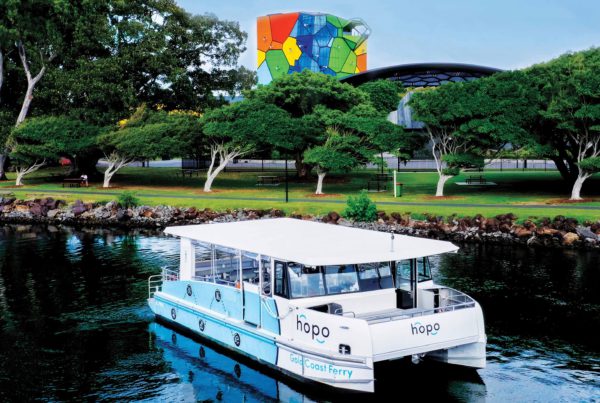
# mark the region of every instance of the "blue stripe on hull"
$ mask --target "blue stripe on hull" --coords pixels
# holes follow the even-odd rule
[[[151,305],[155,314],[186,328],[231,349],[251,357],[271,364],[276,365],[277,361],[277,348],[274,339],[256,333],[230,323],[228,323],[172,301],[162,298],[158,295],[154,295],[154,301]]]

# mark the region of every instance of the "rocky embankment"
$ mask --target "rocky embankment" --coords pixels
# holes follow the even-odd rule
[[[320,221],[333,224],[344,225],[417,236],[461,242],[493,243],[500,244],[522,244],[532,246],[580,248],[600,248],[600,221],[592,223],[579,223],[575,219],[558,216],[553,219],[543,219],[536,223],[530,220],[517,224],[517,217],[512,214],[499,215],[492,218],[486,218],[480,215],[462,218],[454,217],[445,218],[430,216],[425,220],[413,220],[407,215],[395,213],[388,215],[383,212],[378,213],[378,219],[374,222],[354,222],[344,219],[334,211],[322,217],[290,215],[294,218]],[[167,206],[123,208],[113,201],[105,204],[76,202],[70,205],[63,201],[50,198],[30,200],[17,200],[13,197],[0,197],[0,223],[44,223],[56,225],[121,227],[134,228],[160,228],[170,225],[181,225],[280,217],[286,216],[280,209],[262,210],[247,209],[218,212],[209,209],[181,208]]]

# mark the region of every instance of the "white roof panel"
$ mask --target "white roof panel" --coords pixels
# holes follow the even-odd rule
[[[393,249],[390,233],[382,232],[287,218],[269,219],[196,225],[167,227],[165,233],[202,242],[260,254],[284,260],[310,265],[356,264],[409,259],[457,251],[458,247],[449,242],[394,234]]]

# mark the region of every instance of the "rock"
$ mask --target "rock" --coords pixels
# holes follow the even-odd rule
[[[52,209],[47,212],[47,217],[51,219],[57,218],[55,217],[62,211],[59,209]]]
[[[597,235],[588,228],[582,226],[578,226],[576,229],[576,233],[583,239],[587,239],[598,240],[598,235]]]
[[[118,203],[115,201],[109,201],[105,206],[105,207],[107,210],[116,211],[118,207]]]
[[[537,234],[541,236],[553,236],[561,233],[560,232],[560,231],[555,229],[546,227],[541,227],[543,228],[538,228],[536,231]]]
[[[86,207],[82,204],[78,205],[76,203],[71,209],[71,211],[75,217],[79,216],[86,211]]]
[[[29,206],[22,204],[18,204],[14,206],[14,211],[21,212],[29,212]]]
[[[30,213],[34,216],[36,216],[38,217],[42,215],[42,206],[39,204],[33,204],[29,209]]]
[[[498,232],[499,230],[500,222],[498,219],[494,218],[489,218],[491,219],[487,219],[483,222],[482,229],[483,229],[488,232]]]
[[[81,215],[80,217],[83,219],[88,219],[94,217],[94,213],[91,211],[84,211]]]
[[[521,228],[520,226],[515,228],[514,233],[518,238],[530,237],[531,236],[533,232],[529,229],[522,227]]]
[[[0,205],[8,205],[13,204],[13,202],[17,199],[14,197],[0,197]]]
[[[196,218],[198,214],[196,208],[192,207],[188,209],[185,212],[185,218],[188,219],[192,219]]]
[[[122,209],[118,211],[116,215],[116,219],[121,222],[128,221],[129,221],[131,217],[130,216],[128,213],[128,211]]]
[[[574,242],[579,241],[579,237],[576,233],[570,232],[569,232],[565,234],[563,238],[563,244],[566,245],[572,245]]]
[[[337,212],[332,212],[334,211],[330,212],[327,215],[328,222],[333,224],[337,224],[341,217]]]
[[[281,210],[277,209],[272,209],[270,213],[271,217],[276,218],[285,217],[285,213]]]

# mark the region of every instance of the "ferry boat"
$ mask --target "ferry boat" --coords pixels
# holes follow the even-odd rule
[[[486,337],[482,309],[475,300],[458,290],[435,284],[432,280],[429,257],[459,250],[453,243],[294,219],[281,218],[237,222],[168,227],[164,232],[180,238],[180,262],[178,270],[164,268],[161,274],[149,277],[149,307],[158,318],[189,330],[220,345],[301,380],[314,382],[349,391],[375,392],[374,370],[377,363],[409,357],[416,363],[424,358],[474,368],[485,368]]]

